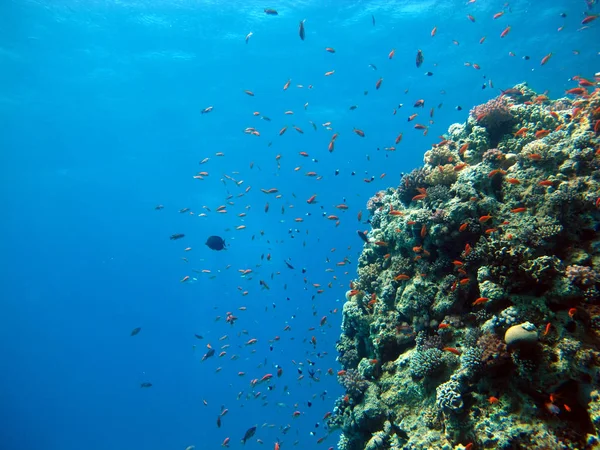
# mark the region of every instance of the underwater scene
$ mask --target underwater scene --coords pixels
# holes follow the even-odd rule
[[[0,450],[96,450],[289,449],[362,450],[597,449],[600,443],[600,8],[596,0],[321,0],[280,1],[200,0],[1,0],[0,5],[0,280],[2,285],[0,323]]]

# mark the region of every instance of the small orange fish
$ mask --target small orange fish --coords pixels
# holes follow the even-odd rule
[[[545,330],[543,334],[544,336],[548,334],[551,328],[551,323],[547,323],[545,329]]]
[[[479,220],[480,223],[484,223],[488,221],[492,218],[492,216],[488,214],[480,217]]]
[[[421,229],[420,235],[423,239],[426,236],[427,232],[427,230],[426,225],[423,225]]]
[[[412,201],[422,200],[426,198],[427,196],[427,194],[417,194],[419,195],[415,195],[412,199]]]
[[[395,53],[395,49],[392,49],[388,55],[388,59],[392,59]]]
[[[289,80],[284,84],[283,89],[283,90],[287,90],[289,88],[291,81],[291,79],[287,79]]]
[[[335,70],[331,71],[329,71],[325,73],[325,76],[330,76],[334,74],[335,72]]]
[[[535,134],[536,139],[539,139],[547,136],[552,131],[543,129],[542,130],[538,130]]]
[[[313,195],[306,201],[308,204],[312,204],[314,203],[317,196],[315,193],[314,195]]]
[[[382,83],[383,79],[381,76],[376,83],[375,87],[376,87],[377,91],[380,88]]]
[[[480,297],[476,299],[472,304],[474,306],[478,305],[483,304],[489,301],[489,298],[485,297]]]
[[[545,65],[552,56],[553,55],[552,52],[542,58],[540,66],[541,65]]]
[[[568,310],[568,314],[571,319],[573,319],[576,313],[577,313],[577,309],[575,308],[571,308]]]
[[[354,128],[353,130],[355,134],[356,134],[361,137],[365,137],[365,133],[362,130]]]
[[[400,143],[402,139],[403,135],[403,133],[399,133],[395,140],[395,143],[396,145]]]
[[[516,185],[520,184],[520,181],[518,179],[514,178],[509,178],[505,180],[511,184]]]
[[[528,128],[524,127],[523,127],[518,130],[518,131],[514,133],[515,138],[516,137],[524,135],[528,132]]]
[[[506,36],[510,31],[511,30],[511,26],[508,26],[501,32],[500,37],[502,38]]]
[[[533,154],[529,154],[528,157],[531,160],[538,161],[542,159],[542,156],[539,154],[535,153]]]
[[[522,213],[526,211],[528,209],[524,207],[520,207],[518,208],[511,209],[511,213]]]
[[[243,92],[250,96],[254,96],[255,95],[252,91],[248,90],[246,90]]]
[[[455,348],[451,347],[445,347],[441,350],[446,351],[447,351],[454,354],[459,356],[461,355],[461,351]]]
[[[406,280],[410,279],[410,276],[405,274],[400,274],[394,277],[394,279],[395,281]]]
[[[459,228],[459,232],[463,232],[467,229],[468,225],[468,223],[465,223],[461,224]]]
[[[544,186],[548,187],[549,186],[553,186],[553,182],[550,180],[544,180],[537,183],[540,186]]]
[[[582,25],[585,25],[597,19],[600,15],[599,14],[596,14],[592,15],[587,15],[581,22]]]
[[[488,398],[488,402],[491,404],[495,404],[499,403],[499,399],[497,397],[491,396]]]
[[[326,50],[326,51],[330,53],[334,53],[336,52],[334,48],[328,47],[324,49]]]
[[[437,30],[437,26],[434,26],[430,34],[432,38],[433,37],[436,35]]]

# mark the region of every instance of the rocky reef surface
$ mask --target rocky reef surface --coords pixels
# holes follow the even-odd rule
[[[347,393],[337,401],[328,425],[343,431],[337,449],[596,449],[600,427],[600,92],[579,80],[579,87],[568,92],[568,97],[552,101],[521,84],[473,110],[465,124],[452,124],[443,140],[425,153],[423,166],[404,176],[399,186],[379,192],[368,201],[372,229],[360,235],[365,242],[356,279],[346,294],[341,335],[337,347],[342,368],[337,376]]]

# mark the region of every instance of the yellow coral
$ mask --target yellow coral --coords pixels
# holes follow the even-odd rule
[[[442,166],[441,165],[434,169],[427,175],[426,180],[430,185],[450,185],[456,181],[458,172],[454,170],[454,166],[451,164],[447,164]]]

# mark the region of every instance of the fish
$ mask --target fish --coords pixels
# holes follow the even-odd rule
[[[540,65],[545,65],[552,56],[553,55],[552,52],[542,58]]]
[[[511,28],[511,26],[508,26],[501,32],[500,37],[503,38],[510,32]]]
[[[600,16],[599,14],[594,14],[596,15],[587,15],[581,22],[582,26],[583,25],[587,24],[595,20]]]
[[[141,327],[136,327],[138,328],[135,328],[131,331],[130,336],[134,336],[138,334],[141,331]]]
[[[255,435],[257,427],[255,426],[253,426],[246,431],[243,438],[242,437],[241,443],[245,445],[246,442]]]
[[[251,32],[247,34],[245,38],[245,43],[247,44],[250,38],[253,34],[252,32]]]
[[[284,260],[284,262],[289,269],[294,269],[294,268],[288,261]]]
[[[268,15],[278,15],[278,14],[277,10],[269,8],[265,9],[264,8],[264,12]]]
[[[416,56],[416,67],[419,68],[422,64],[424,61],[424,57],[421,49],[419,49]]]
[[[182,238],[185,237],[185,234],[179,233],[178,234],[174,234],[170,236],[170,240],[177,240]]]
[[[299,22],[299,37],[302,39],[300,40],[305,40],[305,31],[304,24],[305,20],[303,20]]]
[[[205,114],[209,113],[213,110],[213,106],[208,106],[210,107],[207,107],[202,110],[201,109],[201,114]]]
[[[152,383],[148,382],[142,382],[140,385],[141,388],[148,388],[153,386]]]
[[[221,250],[226,249],[225,244],[225,240],[222,238],[218,236],[210,236],[207,240],[205,244],[206,245],[211,249],[216,251],[220,251]]]
[[[357,233],[362,240],[366,243],[370,243],[369,239],[366,234],[365,232],[358,230],[357,229]]]
[[[215,349],[209,346],[206,347],[208,347],[208,351],[203,355],[202,360],[203,361],[215,355]]]

